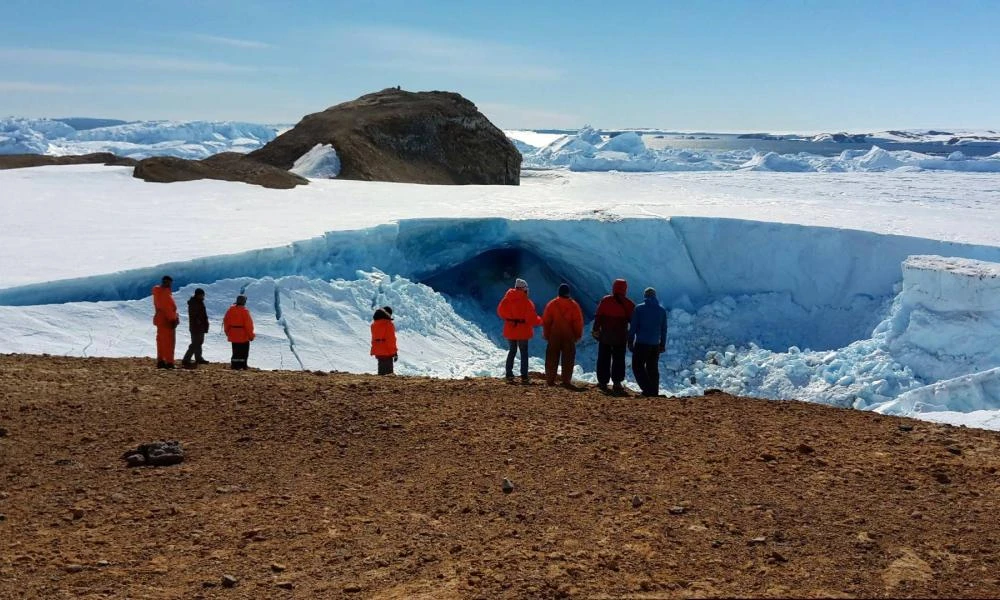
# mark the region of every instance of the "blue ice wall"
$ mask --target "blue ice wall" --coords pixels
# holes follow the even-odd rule
[[[670,219],[578,220],[441,219],[409,220],[358,231],[337,231],[282,247],[206,258],[72,280],[64,280],[0,290],[0,305],[25,305],[144,298],[163,274],[171,274],[178,286],[235,278],[298,275],[320,279],[353,278],[356,271],[376,269],[431,284],[456,301],[484,314],[491,314],[499,295],[518,276],[533,277],[532,292],[540,311],[562,279],[570,283],[588,315],[616,277],[629,280],[631,297],[639,299],[645,286],[655,286],[663,303],[690,311],[724,297],[763,296],[768,302],[740,304],[766,307],[751,313],[734,315],[725,325],[732,343],[754,342],[775,350],[794,345],[818,349],[839,347],[870,334],[901,277],[900,263],[910,254],[931,254],[1000,261],[1000,248],[851,230],[718,218],[675,217]]]

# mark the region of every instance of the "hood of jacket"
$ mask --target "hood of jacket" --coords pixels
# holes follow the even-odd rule
[[[617,279],[613,282],[611,290],[613,295],[617,295],[622,296],[626,295],[628,286],[627,285],[627,281],[624,279]]]

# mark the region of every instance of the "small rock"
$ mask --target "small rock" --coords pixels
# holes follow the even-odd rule
[[[221,582],[223,587],[228,588],[232,588],[236,586],[238,582],[238,579],[231,575],[227,574],[223,576]]]
[[[914,430],[912,429],[914,429],[912,425],[898,425],[898,430],[902,432],[909,432]]]
[[[203,588],[212,588],[217,587],[218,583],[214,581],[205,581],[201,584]]]
[[[101,560],[96,563],[98,567],[105,567],[110,566],[110,562],[106,560]]]
[[[954,455],[962,455],[962,451],[959,447],[955,446],[948,446],[946,449],[948,452]]]
[[[568,493],[568,497],[571,498],[579,498],[583,495],[582,492],[578,491],[573,491]]]
[[[358,585],[354,584],[343,587],[343,592],[348,593],[357,593],[361,591],[361,587]]]
[[[631,504],[633,508],[639,508],[644,504],[644,500],[638,495],[634,495],[631,500]]]
[[[912,513],[911,512],[910,518],[912,519],[919,520],[923,519],[923,515],[920,511],[916,511]]]
[[[682,506],[677,505],[669,508],[669,513],[675,515],[681,515],[685,513],[687,509]]]
[[[804,443],[800,443],[797,447],[797,452],[804,454],[810,454],[814,452],[814,448]]]
[[[936,481],[942,484],[947,484],[951,483],[951,479],[946,473],[942,472],[936,472],[932,475]]]
[[[776,460],[777,458],[776,456],[770,453],[765,453],[760,454],[760,459],[764,461],[765,462],[770,462]]]
[[[68,573],[78,573],[84,571],[84,566],[79,564],[68,564],[64,566],[64,570]]]
[[[291,590],[294,586],[293,582],[287,581],[276,582],[276,587],[283,589]]]
[[[125,501],[127,497],[123,494],[119,493],[115,493],[110,496],[111,500],[117,503],[121,503]]]
[[[5,437],[8,435],[8,431],[6,428],[2,427],[0,427],[0,437]]]
[[[504,494],[511,494],[514,490],[514,486],[512,482],[508,479],[504,477],[501,488]]]
[[[85,516],[85,512],[83,509],[79,508],[74,508],[72,511],[72,516],[74,520],[78,520],[83,518]]]
[[[759,536],[748,540],[747,545],[752,546],[764,545],[768,539],[764,536]]]
[[[273,563],[270,565],[270,569],[275,572],[282,572],[286,570],[288,568],[283,564],[277,563]]]
[[[713,540],[711,543],[711,547],[714,548],[718,548],[722,547],[723,543],[722,541],[718,540]]]
[[[773,550],[768,556],[769,560],[780,563],[785,563],[788,559],[778,552]]]

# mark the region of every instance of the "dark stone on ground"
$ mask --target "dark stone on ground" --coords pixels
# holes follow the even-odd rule
[[[278,189],[289,189],[299,185],[307,184],[308,180],[286,170],[249,159],[246,155],[233,152],[219,153],[203,160],[190,160],[173,157],[151,157],[139,161],[132,176],[149,182],[164,183],[209,179],[242,182]]]
[[[340,179],[435,184],[493,184],[518,185],[522,157],[512,142],[478,110],[472,102],[455,93],[438,91],[412,92],[389,88],[306,116],[294,127],[261,148],[250,153],[247,158],[283,169],[290,169],[295,161],[318,144],[332,144],[341,162]]]
[[[230,588],[234,587],[238,583],[238,579],[231,575],[225,574],[222,578],[222,583],[223,587]]]
[[[82,155],[64,156],[54,156],[34,154],[22,154],[0,155],[0,170],[44,166],[50,166],[84,164],[103,164],[107,166],[133,166],[138,163],[135,159],[120,157],[111,153],[102,152]]]
[[[140,445],[135,449],[123,453],[122,458],[127,461],[127,466],[134,467],[146,465],[153,466],[167,466],[184,462],[184,453],[180,443],[174,439],[170,441],[157,441]]]
[[[512,482],[508,479],[504,477],[501,488],[504,494],[511,494],[514,490],[514,486]]]

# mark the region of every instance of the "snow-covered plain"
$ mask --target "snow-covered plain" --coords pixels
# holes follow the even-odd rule
[[[671,330],[662,383],[669,393],[690,394],[712,387],[778,399],[800,399],[986,427],[1000,427],[1000,394],[993,394],[1000,355],[989,346],[999,321],[989,300],[994,266],[953,257],[1000,263],[1000,183],[996,175],[946,172],[819,173],[727,172],[699,173],[581,173],[565,170],[525,171],[521,186],[428,186],[321,180],[289,191],[212,181],[156,185],[133,179],[128,168],[84,165],[0,171],[0,351],[146,357],[154,352],[149,290],[166,272],[183,288],[175,295],[181,308],[195,285],[206,288],[213,327],[206,349],[211,360],[224,360],[229,352],[218,326],[222,312],[240,290],[246,292],[261,332],[251,351],[251,364],[264,367],[373,371],[373,360],[367,355],[368,325],[374,306],[393,304],[400,335],[400,373],[444,375],[500,374],[503,354],[493,307],[515,276],[526,276],[540,310],[562,280],[571,282],[588,318],[614,277],[627,277],[634,297],[651,284],[671,310]],[[594,343],[587,337],[580,345],[578,377],[593,380]]]

